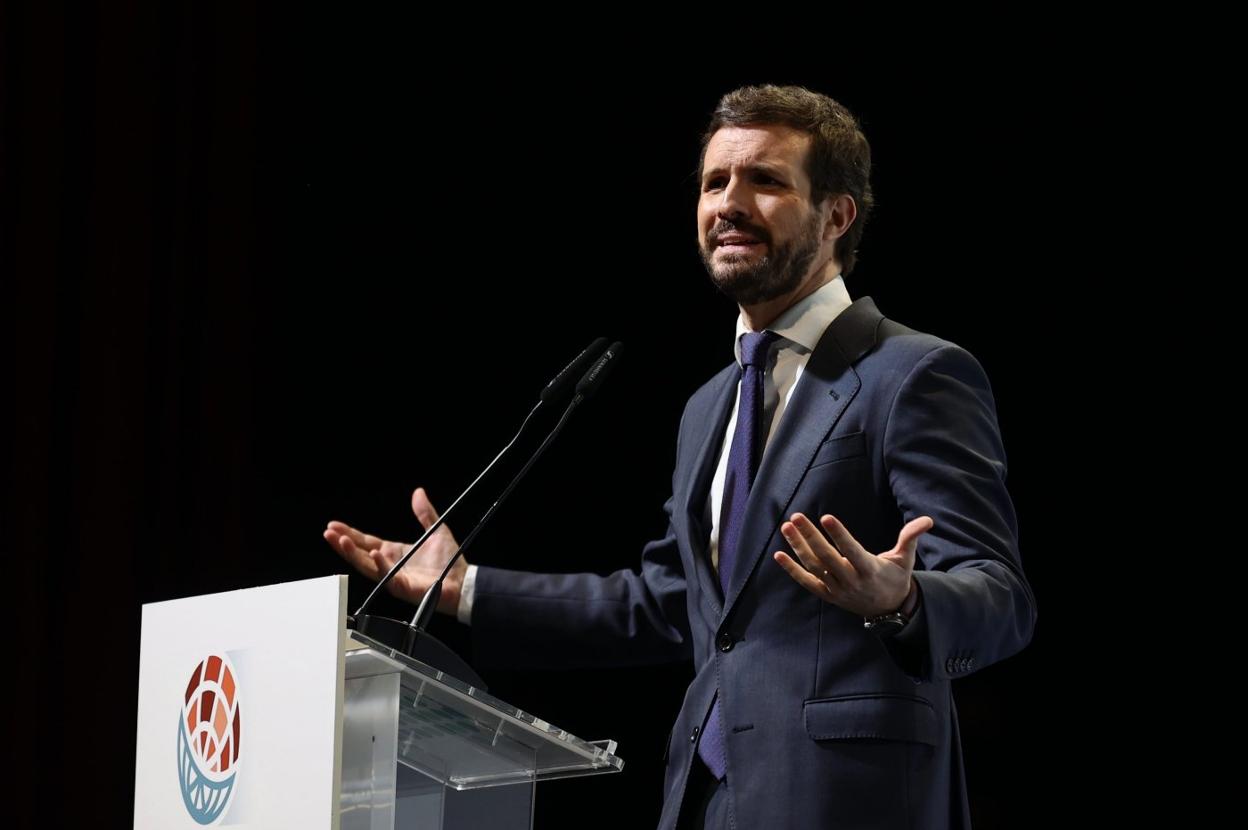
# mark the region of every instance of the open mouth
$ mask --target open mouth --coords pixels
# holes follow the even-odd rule
[[[764,243],[757,239],[739,234],[724,234],[717,240],[719,248],[731,252],[744,252],[754,250],[762,246]]]

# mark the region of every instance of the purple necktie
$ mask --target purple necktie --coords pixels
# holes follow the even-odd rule
[[[743,525],[747,500],[754,477],[757,472],[764,445],[763,420],[764,377],[770,346],[779,336],[769,330],[758,333],[745,333],[741,339],[741,361],[743,366],[735,432],[732,441],[724,485],[718,534],[718,564],[719,578],[726,602],[739,533]],[[698,753],[709,770],[720,780],[725,777],[725,753],[718,695],[698,744]]]

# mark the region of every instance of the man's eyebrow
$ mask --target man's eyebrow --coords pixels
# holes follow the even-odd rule
[[[788,178],[789,174],[784,168],[765,162],[756,162],[745,166],[746,171],[752,173],[764,173],[781,178]],[[706,170],[703,175],[703,181],[713,176],[727,173],[726,168],[720,167]]]

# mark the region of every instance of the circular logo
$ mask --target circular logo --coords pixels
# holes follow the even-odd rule
[[[184,803],[191,817],[200,824],[212,824],[222,815],[233,793],[239,758],[241,724],[236,670],[225,655],[210,655],[191,672],[179,718],[177,737],[177,752],[180,784]]]

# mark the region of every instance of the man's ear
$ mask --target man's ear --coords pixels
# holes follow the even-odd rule
[[[823,200],[820,210],[823,218],[822,239],[826,240],[843,236],[856,218],[857,208],[852,196],[846,193],[830,194]]]

